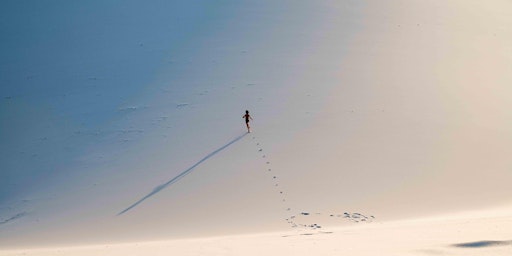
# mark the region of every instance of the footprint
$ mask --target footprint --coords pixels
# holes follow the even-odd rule
[[[27,215],[27,213],[26,212],[23,212],[19,213],[9,218],[0,220],[0,225],[2,225],[12,221],[14,221],[23,217]]]

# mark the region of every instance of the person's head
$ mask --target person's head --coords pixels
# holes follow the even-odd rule
[[[245,114],[249,114],[249,111],[248,110],[244,111],[247,113]]]

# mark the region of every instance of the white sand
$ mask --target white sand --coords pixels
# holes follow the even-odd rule
[[[111,5],[102,1],[59,5],[2,3],[0,29],[6,36],[1,48],[0,153],[0,255],[110,254],[119,255],[163,254],[198,255],[340,255],[413,255],[436,254],[459,255],[510,255],[512,185],[512,115],[512,67],[512,2],[504,0],[405,1],[289,1],[232,2],[217,6],[187,2]],[[252,110],[254,132],[246,135],[242,117],[244,109]],[[343,218],[344,212],[364,214],[368,221],[353,223],[356,219]],[[303,232],[333,232],[302,237]],[[322,228],[304,228],[315,223]]]
[[[329,229],[321,232],[286,232],[193,239],[180,239],[168,241],[163,241],[128,243],[118,243],[86,246],[0,251],[0,255],[102,255],[194,255],[351,255],[503,255],[510,255],[512,251],[512,211],[508,210],[460,214],[435,218],[360,225],[356,225],[349,227]]]

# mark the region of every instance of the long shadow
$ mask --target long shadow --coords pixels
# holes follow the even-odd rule
[[[158,186],[154,188],[152,192],[142,198],[135,203],[130,206],[116,215],[119,216],[129,211],[147,199],[151,197],[159,192],[165,188],[173,184],[191,172],[199,165],[202,163],[228,147],[241,139],[249,133],[246,133],[234,139],[228,143],[214,151],[209,154],[187,169],[178,175],[167,182]]]

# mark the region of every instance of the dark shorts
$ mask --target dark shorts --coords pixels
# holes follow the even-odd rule
[[[246,119],[245,122],[248,123],[249,123],[249,119]]]

